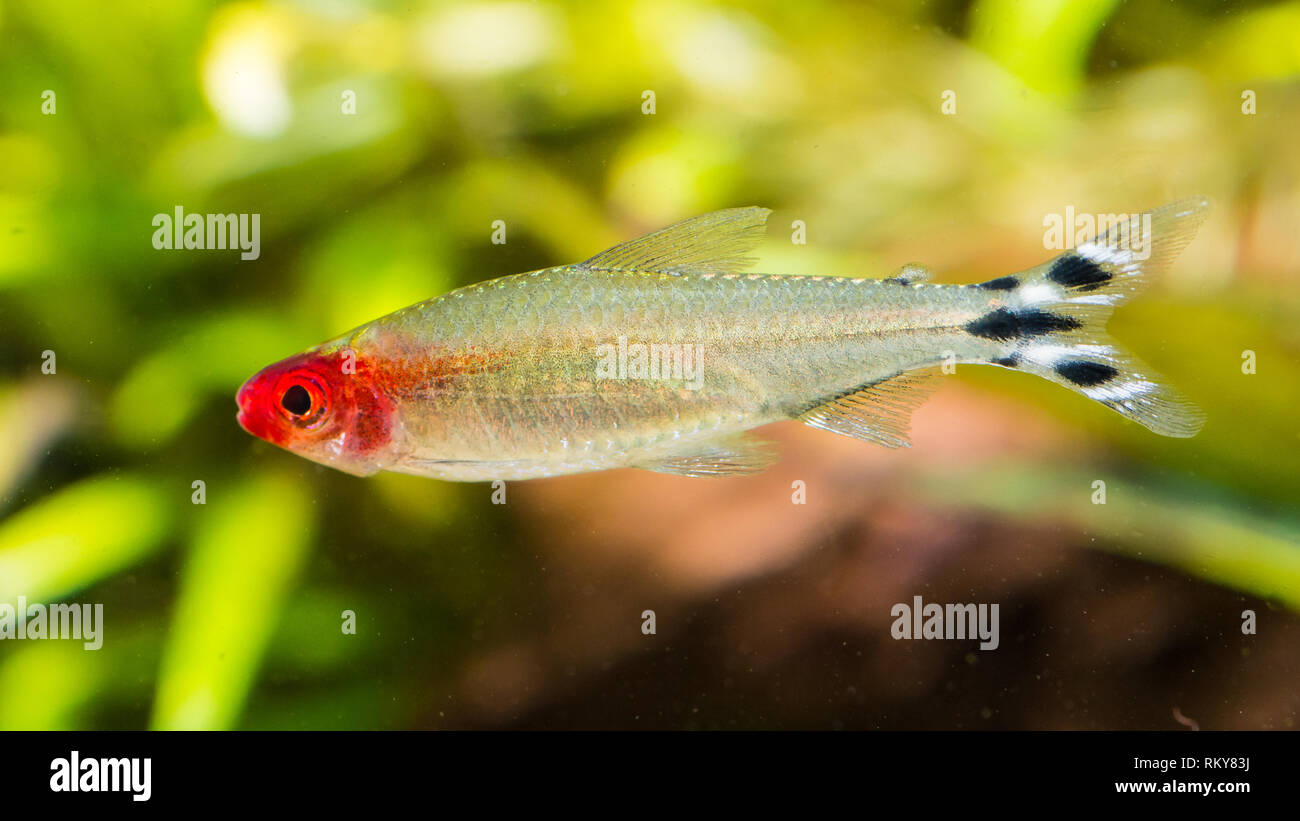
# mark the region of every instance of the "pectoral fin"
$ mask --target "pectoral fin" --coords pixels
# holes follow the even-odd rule
[[[777,455],[771,443],[743,435],[736,435],[712,442],[698,444],[688,450],[653,461],[639,464],[635,467],[656,472],[695,477],[714,477],[748,475],[760,472],[776,461]]]

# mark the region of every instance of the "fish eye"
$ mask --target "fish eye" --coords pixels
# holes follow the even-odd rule
[[[292,415],[299,416],[304,416],[312,410],[312,400],[308,391],[301,385],[296,384],[289,387],[284,393],[281,399],[281,406]]]
[[[330,412],[331,398],[327,386],[320,381],[315,374],[300,369],[282,375],[266,398],[270,408],[276,411],[283,420],[300,429],[315,429],[326,421]]]

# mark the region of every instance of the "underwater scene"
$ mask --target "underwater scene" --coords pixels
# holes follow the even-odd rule
[[[863,3],[294,0],[91,3],[5,0],[0,22],[0,730],[646,729],[651,730],[1295,730],[1300,694],[1300,2],[884,0]]]

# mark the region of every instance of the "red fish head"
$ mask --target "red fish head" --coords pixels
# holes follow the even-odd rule
[[[247,380],[235,397],[239,408],[237,420],[247,432],[310,460],[359,476],[374,474],[391,461],[392,446],[393,402],[358,371],[355,354],[350,351],[328,353],[309,351],[269,366]]]

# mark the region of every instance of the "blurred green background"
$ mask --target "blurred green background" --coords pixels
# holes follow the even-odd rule
[[[49,2],[5,0],[0,18],[0,602],[103,602],[104,648],[67,641],[0,641],[0,728],[811,727],[1175,727],[1174,709],[1209,728],[1293,728],[1300,705],[1300,288],[1300,3],[1042,0],[822,2]],[[962,368],[915,417],[915,448],[897,454],[794,425],[773,427],[784,460],[761,477],[696,481],[629,471],[509,485],[503,506],[487,487],[387,475],[362,480],[326,470],[247,436],[234,422],[234,390],[257,369],[360,323],[461,284],[583,259],[615,242],[707,210],[755,203],[776,208],[759,271],[883,276],[916,259],[950,282],[980,281],[1043,261],[1044,214],[1135,211],[1198,193],[1214,197],[1217,211],[1173,269],[1111,322],[1114,333],[1208,411],[1207,428],[1194,440],[1164,440],[1050,384],[996,369]],[[1002,647],[891,641],[889,607],[917,594],[929,601],[1001,602]],[[154,250],[152,217],[181,205],[189,213],[260,213],[262,252]],[[789,504],[793,481],[807,484],[807,505]],[[807,245],[790,242],[794,220],[807,224]],[[642,611],[655,610],[657,634],[642,634]],[[1240,630],[1246,609],[1258,613],[1257,635]],[[495,220],[508,227],[504,246],[490,242]]]

